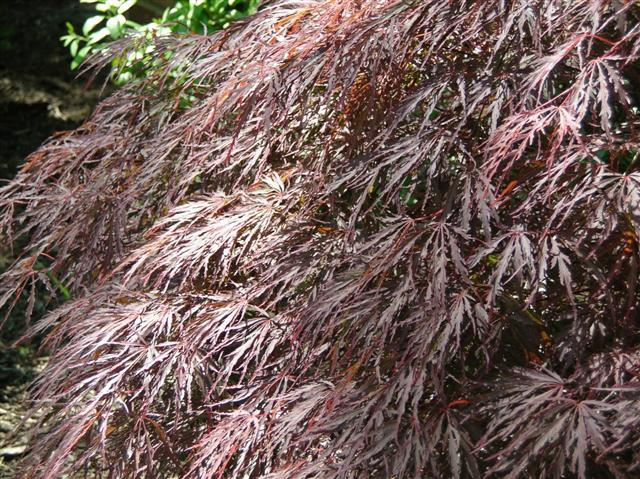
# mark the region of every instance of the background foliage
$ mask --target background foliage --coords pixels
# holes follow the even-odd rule
[[[112,78],[117,83],[123,83],[147,73],[151,67],[154,49],[152,41],[154,37],[176,33],[213,31],[227,27],[233,21],[256,12],[259,0],[176,0],[174,5],[162,7],[167,2],[148,0],[80,0],[81,3],[95,4],[96,14],[85,21],[81,33],[77,32],[72,24],[67,22],[67,35],[62,37],[65,46],[68,46],[72,57],[71,68],[77,69],[87,57],[108,47],[110,43],[125,36],[137,36],[140,41],[134,50],[112,59]],[[149,23],[138,23],[129,17],[129,12],[137,6],[143,11],[159,14]]]
[[[637,2],[594,0],[525,0],[515,1],[278,0],[265,3],[258,14],[217,34],[154,38],[153,55],[163,66],[106,99],[80,129],[54,138],[32,155],[15,180],[0,191],[1,231],[9,242],[29,238],[21,257],[1,278],[2,304],[53,274],[74,297],[31,328],[31,334],[46,332],[52,359],[34,389],[35,409],[40,414],[24,471],[35,477],[55,477],[89,465],[114,477],[227,477],[296,478],[419,477],[632,478],[640,470],[640,325],[637,311],[640,179],[638,126],[640,7]]]

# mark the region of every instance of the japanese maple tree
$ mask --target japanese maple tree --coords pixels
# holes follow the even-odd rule
[[[640,232],[640,117],[640,3],[627,0],[277,0],[263,3],[258,14],[215,34],[156,39],[155,53],[163,65],[146,78],[114,93],[75,131],[55,136],[29,157],[17,178],[0,190],[1,231],[8,245],[27,242],[19,259],[0,281],[5,309],[22,294],[34,296],[38,283],[74,296],[31,327],[29,335],[45,333],[50,362],[33,388],[35,426],[24,472],[29,477],[53,478],[89,467],[107,477],[276,478],[631,478],[640,475],[640,334],[637,236]]]

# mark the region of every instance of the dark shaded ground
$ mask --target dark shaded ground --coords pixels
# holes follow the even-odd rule
[[[93,5],[81,4],[76,0],[0,0],[0,178],[6,178],[14,174],[18,164],[53,132],[73,128],[84,119],[97,100],[98,92],[94,89],[85,89],[81,80],[74,79],[75,74],[68,69],[69,55],[58,39],[66,33],[65,22],[70,21],[76,25],[82,25],[83,19],[91,14]]]
[[[80,4],[78,0],[0,0],[0,183],[13,176],[25,157],[56,131],[72,129],[84,120],[98,100],[99,92],[96,88],[86,88],[84,80],[75,79],[75,73],[69,70],[69,55],[58,39],[66,33],[65,22],[70,21],[77,26],[81,26],[85,18],[92,14],[93,6],[89,4]],[[19,336],[21,329],[19,306],[0,333],[0,478],[11,477],[16,461],[24,452],[26,439],[20,435],[11,438],[24,413],[25,388],[45,362],[46,358],[37,358],[33,344],[10,350],[6,346]],[[0,244],[0,273],[12,259],[3,254]],[[44,312],[45,304],[36,304],[36,315]]]

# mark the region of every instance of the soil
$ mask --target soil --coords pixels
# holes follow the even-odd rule
[[[66,33],[65,22],[69,21],[78,27],[92,14],[93,5],[82,4],[77,0],[0,0],[0,185],[15,175],[24,158],[55,132],[72,129],[81,123],[92,110],[100,96],[99,88],[88,86],[69,69],[70,55],[58,39]],[[15,434],[25,412],[26,387],[46,362],[46,358],[36,358],[34,345],[26,345],[17,350],[8,350],[5,345],[15,339],[21,328],[3,328],[0,343],[0,478],[14,476],[16,464],[25,451],[26,438],[20,433]],[[12,258],[3,257],[0,244],[0,272]]]

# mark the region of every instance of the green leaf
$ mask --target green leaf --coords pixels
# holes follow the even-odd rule
[[[88,44],[93,45],[101,41],[107,37],[111,35],[111,33],[109,29],[105,27],[104,27],[99,30],[93,33],[90,38]]]
[[[122,36],[122,32],[126,19],[123,15],[117,15],[109,19],[106,26],[110,33],[113,38],[118,38]]]
[[[49,272],[46,273],[49,278],[59,290],[62,294],[65,299],[65,300],[69,300],[71,298],[71,294],[68,289],[53,273]]]
[[[139,31],[143,29],[143,25],[140,24],[131,20],[127,20],[124,25],[127,27],[134,29]]]
[[[126,0],[117,10],[119,14],[123,14],[124,13],[134,6],[137,2],[137,0]]]
[[[70,22],[66,22],[66,26],[68,34],[72,35],[76,35],[76,34],[75,30],[73,26]]]
[[[70,52],[72,57],[76,57],[76,56],[78,52],[80,38],[77,38],[73,40],[70,45]]]
[[[60,39],[65,47],[68,47],[70,44],[76,37],[75,35],[66,35],[60,38]]]
[[[87,55],[87,54],[91,52],[92,48],[90,45],[87,45],[81,49],[80,50],[78,53],[77,57],[82,61]]]
[[[86,36],[100,23],[104,20],[105,17],[101,15],[97,15],[91,17],[86,20],[83,26],[83,34]]]

